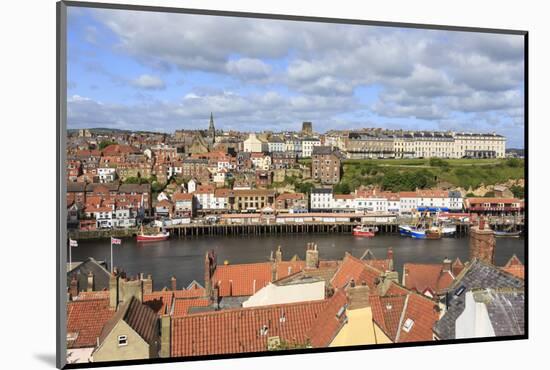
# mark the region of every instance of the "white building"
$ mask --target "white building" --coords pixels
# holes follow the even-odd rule
[[[251,161],[255,169],[262,170],[266,171],[270,169],[272,161],[271,160],[271,156],[262,153],[255,152],[251,154]]]
[[[321,144],[320,140],[317,138],[306,138],[302,139],[302,157],[307,158],[311,157],[313,149],[313,147],[318,146],[322,145]]]
[[[281,139],[278,137],[274,136],[269,139],[267,143],[268,147],[268,151],[272,153],[275,152],[284,152],[285,150],[285,142]]]
[[[333,193],[331,188],[317,188],[312,190],[310,196],[310,210],[331,210],[333,206]]]
[[[359,192],[356,191],[354,201],[354,206],[356,211],[370,213],[386,213],[388,210],[388,201],[386,197],[375,193]]]
[[[112,182],[115,180],[116,176],[116,168],[114,167],[101,167],[97,169],[97,175],[98,173],[100,183],[105,183]]]
[[[197,185],[197,181],[193,178],[189,180],[187,184],[188,193],[194,193],[196,191]]]
[[[257,137],[255,133],[250,133],[248,139],[244,140],[243,144],[243,148],[244,152],[251,152],[249,153],[258,152],[262,152],[267,151],[268,148],[266,143],[258,138]]]
[[[345,212],[353,212],[355,209],[355,203],[353,194],[334,194],[332,197],[331,207],[334,211]]]

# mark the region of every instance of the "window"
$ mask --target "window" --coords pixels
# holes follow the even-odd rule
[[[128,343],[127,335],[121,335],[119,336],[118,337],[118,345],[121,346],[126,346]]]

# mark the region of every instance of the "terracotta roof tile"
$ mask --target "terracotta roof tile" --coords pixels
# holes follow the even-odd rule
[[[328,299],[328,302],[324,309],[320,313],[308,333],[308,337],[310,338],[310,342],[313,347],[328,347],[332,341],[346,322],[345,306],[347,302],[346,292],[342,289],[335,293],[332,297]]]
[[[281,261],[276,264],[277,272],[276,279],[281,279],[301,271],[305,268],[305,261]]]
[[[334,275],[331,281],[332,286],[336,289],[343,288],[352,279],[358,284],[365,281],[369,288],[374,289],[375,285],[374,280],[380,276],[381,272],[374,268],[368,265],[363,261],[347,253],[342,263]]]
[[[410,293],[407,298],[405,311],[403,316],[397,342],[402,342],[430,341],[433,340],[433,326],[438,320],[439,316],[439,312],[435,310],[437,303],[424,296],[414,293]],[[404,327],[407,320],[412,320],[412,326],[408,332]]]
[[[172,340],[171,353],[173,357],[219,354],[228,354],[263,351],[267,350],[267,338],[277,336],[282,340],[290,343],[303,344],[308,343],[306,334],[318,316],[326,306],[327,300],[310,302],[220,311],[196,314],[190,314],[172,320]]]
[[[427,264],[405,263],[403,267],[404,280],[406,288],[415,290],[418,292],[423,293],[428,289],[432,292],[439,294],[445,291],[452,283],[455,279],[451,272],[443,272],[443,264]]]
[[[207,298],[182,298],[174,300],[173,318],[178,317],[187,316],[188,312],[191,307],[206,307],[210,305],[211,301]]]
[[[272,279],[272,265],[269,261],[264,263],[257,263],[233,265],[218,265],[213,275],[212,280],[213,286],[218,287],[220,297],[229,296],[248,296],[252,295],[260,289],[266,286]]]
[[[386,296],[382,297],[378,295],[372,294],[369,298],[373,315],[373,319],[383,332],[393,341],[395,341],[396,336],[405,302],[406,295]]]
[[[81,299],[67,303],[67,332],[68,336],[74,336],[77,338],[67,342],[68,348],[78,348],[95,347],[102,330],[107,321],[115,314],[114,310],[110,309],[108,299]]]

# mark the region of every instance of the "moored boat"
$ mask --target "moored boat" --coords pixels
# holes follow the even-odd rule
[[[168,239],[170,234],[169,232],[165,231],[161,231],[160,228],[156,234],[145,234],[143,228],[142,226],[141,231],[142,232],[136,236],[138,242],[146,242],[163,241]]]
[[[361,225],[357,226],[353,229],[352,234],[353,236],[370,237],[374,237],[376,232],[378,231],[378,227],[372,227],[364,225]]]
[[[441,239],[443,234],[440,228],[434,227],[435,228],[431,228],[425,231],[425,238],[428,239],[434,240]]]
[[[520,237],[521,233],[521,231],[494,231],[495,238],[496,237],[512,237],[517,238],[515,237]]]
[[[447,226],[442,226],[441,229],[442,236],[446,237],[450,237],[455,235],[457,230],[456,225],[445,225]]]
[[[398,227],[400,235],[403,236],[411,236],[412,227],[408,225],[399,225]]]

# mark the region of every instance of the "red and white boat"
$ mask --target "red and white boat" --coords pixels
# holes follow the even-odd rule
[[[166,231],[160,231],[159,229],[159,232],[155,234],[150,234],[148,235],[143,232],[143,228],[142,227],[141,233],[137,235],[137,241],[140,242],[145,242],[162,241],[167,240],[169,237],[170,233]]]
[[[354,228],[352,234],[354,235],[352,236],[369,237],[374,237],[376,232],[378,231],[378,227],[372,227],[363,225],[359,225]]]

